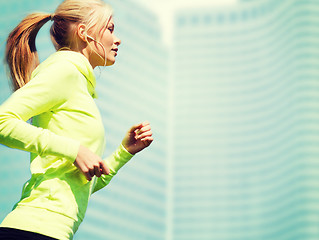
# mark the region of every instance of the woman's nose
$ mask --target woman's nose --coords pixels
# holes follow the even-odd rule
[[[114,40],[115,45],[117,45],[117,46],[121,44],[121,40],[116,36],[115,35]]]

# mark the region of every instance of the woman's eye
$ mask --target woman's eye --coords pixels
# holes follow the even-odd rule
[[[114,28],[110,27],[112,28],[108,28],[108,29],[112,34],[114,30]]]

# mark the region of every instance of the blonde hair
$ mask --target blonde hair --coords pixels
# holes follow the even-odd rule
[[[24,18],[20,23],[9,35],[7,41],[5,57],[9,69],[14,91],[24,86],[30,79],[32,71],[39,65],[39,60],[35,43],[36,36],[41,27],[48,21],[53,20],[53,23],[50,30],[51,39],[56,49],[66,48],[71,49],[74,40],[75,32],[74,26],[77,24],[82,23],[86,25],[88,31],[94,28],[96,32],[106,27],[112,15],[112,8],[101,0],[64,0],[57,8],[54,14],[40,13],[31,14]]]

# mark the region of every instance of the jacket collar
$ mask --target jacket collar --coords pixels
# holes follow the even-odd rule
[[[87,80],[87,85],[89,93],[90,93],[93,98],[97,98],[96,87],[96,80],[93,69],[88,59],[82,54],[78,52],[67,50],[59,50],[58,53],[61,54],[65,55],[76,67],[82,74]]]

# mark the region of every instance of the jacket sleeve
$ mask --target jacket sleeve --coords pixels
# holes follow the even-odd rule
[[[108,185],[111,180],[117,173],[134,155],[133,155],[126,150],[122,144],[117,148],[118,149],[112,153],[109,157],[105,159],[105,163],[106,163],[110,170],[110,174],[108,175],[102,175],[99,179],[98,177],[97,183],[94,188],[93,193],[101,189],[107,185]]]
[[[27,122],[31,118],[44,112],[50,111],[59,105],[63,104],[72,94],[72,90],[76,80],[77,69],[72,63],[65,61],[66,62],[53,63],[40,71],[32,75],[32,80],[23,87],[13,93],[9,99],[0,106],[0,143],[12,148],[16,148],[41,155],[54,155],[64,157],[70,161],[74,161],[77,155],[80,143],[72,139],[54,134],[48,130],[33,126]]]

